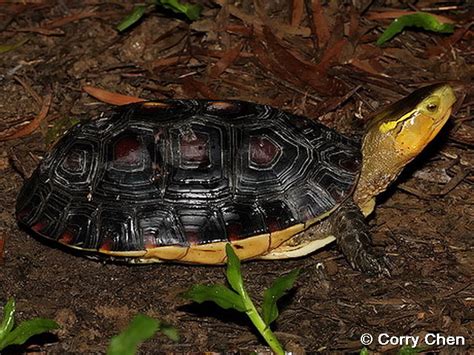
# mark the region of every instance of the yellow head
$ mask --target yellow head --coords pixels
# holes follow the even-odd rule
[[[354,198],[366,216],[373,210],[375,196],[386,188],[398,175],[404,166],[420,153],[424,148],[437,134],[449,118],[452,107],[456,100],[453,89],[448,84],[434,84],[415,91],[407,97],[391,105],[379,114],[368,124],[363,143],[363,167]]]

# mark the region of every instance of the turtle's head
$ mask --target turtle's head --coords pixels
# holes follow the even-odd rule
[[[354,198],[365,215],[370,214],[373,209],[376,195],[384,190],[398,175],[404,166],[420,153],[424,148],[437,134],[450,116],[452,107],[456,100],[453,89],[448,84],[435,84],[416,90],[405,98],[393,104],[377,115],[368,123],[363,143],[363,165],[359,181]]]

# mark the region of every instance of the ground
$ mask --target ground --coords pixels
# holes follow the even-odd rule
[[[223,311],[210,304],[200,306],[183,299],[179,294],[195,283],[224,283],[224,268],[167,264],[136,266],[90,260],[40,241],[18,227],[14,217],[15,199],[23,183],[56,139],[75,121],[89,119],[110,108],[108,102],[120,99],[115,96],[91,96],[83,90],[86,85],[125,95],[144,98],[234,98],[264,103],[319,120],[349,136],[358,136],[363,125],[377,109],[424,84],[440,81],[451,81],[459,99],[450,122],[430,146],[402,174],[395,185],[379,198],[376,213],[368,219],[376,247],[387,254],[393,263],[391,276],[370,277],[352,269],[335,245],[302,259],[272,262],[247,262],[242,265],[248,292],[258,300],[273,279],[296,268],[303,270],[293,290],[280,304],[282,313],[273,327],[286,350],[298,353],[319,351],[325,353],[357,351],[363,347],[359,339],[363,333],[420,336],[430,333],[465,337],[466,346],[426,346],[445,354],[469,352],[473,332],[472,237],[474,233],[473,154],[472,35],[467,1],[452,1],[439,6],[430,1],[407,2],[389,1],[334,1],[327,5],[319,1],[203,1],[204,10],[199,20],[192,22],[170,11],[150,8],[144,18],[132,28],[119,34],[114,27],[132,10],[133,2],[101,1],[40,1],[7,2],[0,15],[0,45],[20,44],[16,48],[0,54],[0,149],[0,256],[0,309],[9,296],[16,298],[19,321],[35,317],[54,318],[62,327],[53,335],[33,338],[26,347],[10,350],[57,354],[104,352],[111,337],[123,329],[136,313],[144,313],[176,326],[182,337],[176,344],[161,334],[141,346],[142,353],[206,351],[268,351],[245,317],[233,311]],[[393,18],[420,9],[451,19],[456,24],[454,34],[446,35],[418,30],[408,30],[380,48],[374,42]],[[374,342],[367,348],[375,352],[393,352],[401,346]]]

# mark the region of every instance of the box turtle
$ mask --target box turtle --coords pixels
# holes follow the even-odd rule
[[[317,122],[263,105],[238,101],[173,100],[143,102],[122,106],[111,113],[73,127],[55,146],[25,183],[17,199],[16,214],[19,222],[39,235],[76,249],[105,254],[132,262],[174,261],[187,263],[218,264],[226,262],[225,245],[230,242],[240,259],[283,259],[306,255],[335,240],[353,268],[370,273],[380,273],[386,271],[386,258],[374,252],[364,218],[374,209],[374,199],[433,138],[448,119],[455,100],[453,89],[444,83],[421,88],[377,115],[368,124],[362,146]]]

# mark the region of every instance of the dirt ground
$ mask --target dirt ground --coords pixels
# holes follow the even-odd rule
[[[130,96],[145,98],[200,98],[239,99],[274,105],[282,109],[314,118],[350,136],[359,134],[365,121],[380,107],[429,82],[449,81],[456,86],[458,100],[452,119],[430,146],[401,175],[396,185],[380,197],[376,213],[368,220],[377,247],[393,261],[392,277],[371,277],[352,270],[335,245],[300,260],[243,263],[243,272],[250,294],[259,298],[274,278],[296,268],[303,269],[294,289],[281,303],[281,314],[274,328],[286,350],[297,352],[343,353],[361,350],[360,336],[364,333],[421,336],[427,333],[465,337],[465,346],[425,346],[431,351],[443,353],[468,353],[472,345],[473,319],[473,267],[474,203],[473,185],[474,139],[472,80],[473,69],[472,12],[466,0],[438,3],[431,1],[290,1],[202,1],[204,10],[199,20],[192,22],[172,12],[151,8],[143,20],[131,29],[119,34],[114,28],[133,7],[133,1],[36,1],[0,1],[0,45],[21,43],[19,47],[0,55],[0,256],[0,305],[10,297],[17,299],[18,321],[36,317],[54,318],[62,327],[54,335],[38,337],[12,352],[65,353],[104,353],[110,338],[124,328],[136,313],[142,312],[176,326],[182,336],[178,344],[159,334],[140,348],[143,353],[217,351],[269,351],[245,317],[233,311],[222,311],[211,304],[200,306],[180,298],[179,294],[195,283],[224,283],[224,268],[167,264],[135,266],[90,260],[40,241],[18,227],[14,217],[15,199],[23,183],[52,144],[73,122],[89,119],[112,107],[82,90],[86,85]],[[419,9],[449,18],[456,24],[453,36],[414,30],[406,31],[380,48],[374,42],[394,17]],[[376,352],[393,352],[401,346],[374,343],[367,348]]]

